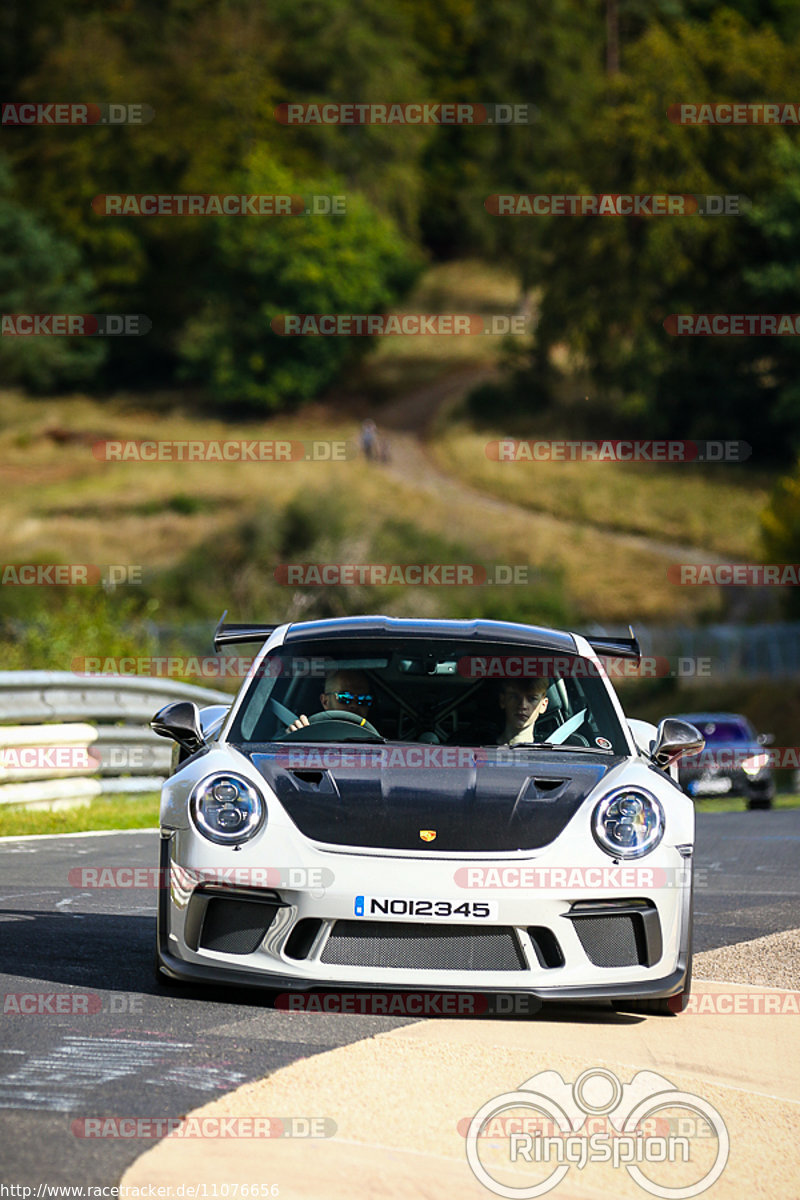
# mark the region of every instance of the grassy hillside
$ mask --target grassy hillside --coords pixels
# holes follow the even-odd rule
[[[659,543],[676,541],[734,557],[757,557],[757,516],[765,497],[765,482],[746,466],[715,468],[570,464],[499,464],[486,459],[484,444],[505,431],[484,431],[454,420],[452,406],[463,400],[465,372],[495,366],[507,349],[498,337],[402,337],[382,340],[348,388],[295,416],[234,424],[204,415],[190,395],[119,396],[100,401],[81,395],[33,400],[13,391],[0,394],[0,468],[5,487],[0,526],[1,563],[87,563],[141,567],[141,582],[131,587],[4,587],[0,637],[7,666],[68,666],[75,655],[151,648],[147,621],[179,627],[188,620],[213,622],[225,607],[234,619],[315,616],[372,610],[411,615],[491,616],[559,624],[686,620],[721,613],[718,590],[677,588],[665,579],[670,556]],[[278,581],[275,569],[284,563],[467,563],[528,567],[528,583],[491,586],[289,588]],[[91,446],[100,439],[348,441],[347,461],[236,462],[100,461]],[[518,303],[514,281],[490,267],[453,263],[429,272],[405,308],[417,312],[513,313]],[[463,384],[446,401],[423,452],[412,427],[390,429],[391,463],[368,463],[356,453],[360,421],[370,413],[382,424],[399,397],[415,399],[425,418],[434,417],[438,400],[427,402],[424,388],[457,375]],[[618,531],[643,533],[651,541],[625,538]]]
[[[698,547],[735,560],[758,560],[760,554],[758,517],[768,498],[769,478],[746,464],[722,465],[547,461],[498,462],[486,457],[489,443],[510,435],[502,428],[476,430],[469,422],[450,420],[441,425],[428,447],[433,459],[445,470],[455,473],[482,491],[528,509],[578,521],[590,528],[638,533],[662,541]],[[531,426],[519,438],[568,438],[576,436],[566,429],[545,431]]]

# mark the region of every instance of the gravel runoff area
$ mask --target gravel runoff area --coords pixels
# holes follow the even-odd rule
[[[694,956],[693,975],[696,981],[703,980],[756,985],[794,990],[800,990],[800,928],[780,932],[748,941],[699,953]]]

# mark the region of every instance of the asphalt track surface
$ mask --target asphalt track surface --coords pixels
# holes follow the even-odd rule
[[[296,1061],[413,1022],[400,1018],[277,1011],[267,995],[227,988],[162,989],[152,981],[155,891],[108,889],[81,890],[70,883],[69,872],[76,867],[155,866],[157,835],[153,832],[0,841],[0,992],[3,996],[0,1055],[0,1183],[37,1188],[42,1184],[113,1186],[130,1163],[157,1141],[76,1137],[74,1122],[93,1117],[175,1118],[241,1085]],[[697,952],[797,927],[800,895],[800,811],[698,815],[694,946]],[[66,1014],[48,1011],[30,1015],[12,1013],[14,993],[67,993],[89,994],[88,1013]]]

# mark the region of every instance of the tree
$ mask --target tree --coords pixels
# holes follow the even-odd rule
[[[92,311],[91,276],[81,265],[79,251],[66,240],[58,237],[36,216],[14,198],[11,170],[5,155],[0,155],[0,311],[6,317],[21,314],[85,314]],[[6,380],[40,392],[73,384],[91,377],[102,360],[106,349],[103,342],[92,337],[20,336],[4,332],[0,340],[0,362]]]
[[[346,212],[343,216],[307,214],[229,219],[213,218],[213,242],[208,251],[202,303],[178,339],[185,378],[202,380],[219,403],[230,409],[273,410],[307,400],[332,383],[345,364],[369,347],[369,338],[283,336],[272,330],[272,319],[295,313],[369,313],[385,311],[408,289],[421,264],[412,244],[404,240],[393,220],[372,208],[361,195],[345,195]],[[344,188],[337,178],[299,181],[262,151],[255,151],[239,187],[246,194],[341,194]]]
[[[678,337],[667,334],[663,322],[672,313],[758,312],[763,299],[752,271],[771,259],[763,228],[746,217],[685,215],[672,217],[567,216],[523,219],[539,222],[545,247],[542,272],[541,314],[525,388],[531,394],[553,387],[548,370],[555,345],[567,347],[572,367],[587,373],[599,416],[610,434],[745,439],[760,453],[774,457],[783,451],[774,441],[779,415],[772,405],[774,391],[766,364],[776,339]],[[584,132],[578,177],[565,178],[563,191],[768,196],[779,187],[782,169],[770,149],[779,132],[775,127],[683,126],[670,123],[665,112],[675,101],[784,100],[791,92],[795,52],[768,27],[754,31],[741,17],[723,9],[706,25],[681,23],[670,29],[656,25],[625,52],[622,72],[608,81],[607,97]],[[757,426],[752,420],[755,406],[763,417]]]

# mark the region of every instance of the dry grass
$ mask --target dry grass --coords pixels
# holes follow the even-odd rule
[[[504,434],[478,432],[468,425],[450,423],[428,448],[437,463],[445,470],[462,478],[481,490],[529,510],[577,521],[590,530],[616,530],[641,534],[666,542],[689,545],[738,559],[759,561],[759,515],[766,502],[768,493],[765,481],[755,478],[746,466],[717,466],[567,462],[497,462],[486,457],[486,445]]]
[[[666,559],[646,547],[632,546],[602,530],[604,502],[616,525],[641,528],[645,511],[651,513],[647,531],[667,539],[678,529],[669,509],[659,520],[654,497],[668,496],[673,506],[682,494],[661,476],[611,475],[609,466],[599,466],[596,486],[584,466],[568,494],[558,473],[569,469],[566,464],[552,464],[547,485],[536,467],[541,514],[533,511],[529,464],[516,468],[489,462],[482,453],[484,437],[462,429],[451,429],[434,445],[435,458],[462,480],[451,487],[430,473],[424,478],[364,462],[186,463],[98,462],[87,444],[56,445],[42,433],[50,427],[103,432],[115,438],[207,439],[222,438],[355,439],[358,424],[323,415],[268,420],[239,427],[178,411],[137,408],[125,397],[99,404],[80,397],[41,402],[6,393],[2,398],[5,428],[0,431],[0,468],[15,481],[0,513],[0,560],[6,562],[52,562],[141,565],[146,572],[173,565],[193,548],[228,529],[264,505],[277,512],[298,496],[324,495],[341,484],[367,532],[384,519],[400,517],[420,530],[473,547],[476,562],[512,564],[562,571],[565,603],[579,617],[609,622],[673,620],[716,608],[716,598],[706,589],[678,589],[666,582]],[[694,541],[719,546],[723,507],[710,488],[680,502],[694,512]],[[406,594],[398,588],[395,607],[423,614],[430,607],[420,588]],[[463,481],[512,500],[519,507],[503,512],[464,488]],[[200,504],[196,512],[171,511],[168,501],[176,496],[193,498]],[[476,616],[482,611],[479,587],[468,601]],[[757,505],[752,497],[745,516],[753,524]],[[570,524],[554,521],[551,514],[568,517]],[[611,487],[604,501],[598,493]]]
[[[16,392],[0,393],[0,470],[6,485],[0,520],[0,561],[142,565],[145,573],[173,566],[198,545],[223,537],[255,512],[281,513],[294,499],[320,497],[319,526],[325,527],[327,498],[341,487],[352,515],[345,539],[335,546],[343,561],[359,561],[358,548],[383,521],[399,518],[423,534],[472,547],[475,562],[525,565],[561,573],[565,608],[586,620],[609,622],[680,620],[721,614],[723,601],[718,589],[677,589],[666,580],[667,557],[655,542],[683,543],[735,558],[757,558],[757,518],[767,489],[749,469],[543,463],[503,464],[487,460],[484,449],[490,437],[443,415],[425,460],[418,452],[403,457],[400,434],[393,434],[395,454],[388,469],[356,457],[345,462],[237,463],[106,462],[92,456],[92,438],[357,440],[360,417],[381,397],[406,396],[471,364],[483,368],[499,361],[503,340],[492,336],[384,338],[330,406],[316,405],[295,416],[234,423],[197,413],[190,396],[175,393],[143,398],[122,395],[100,402],[82,395],[33,401]],[[520,303],[516,281],[508,273],[482,264],[454,263],[430,269],[403,310],[419,312],[513,313]],[[422,614],[447,607],[447,592],[397,588],[385,608]],[[468,603],[477,616],[481,611],[481,588],[472,588]],[[614,531],[643,534],[654,543],[627,540]],[[53,441],[52,430],[71,431],[74,440]]]

